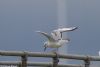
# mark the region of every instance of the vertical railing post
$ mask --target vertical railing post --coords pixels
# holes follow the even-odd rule
[[[54,57],[53,60],[53,67],[58,67],[58,62],[59,62],[58,58]]]
[[[21,67],[27,67],[27,56],[25,51],[23,56],[21,56]]]
[[[90,67],[90,61],[88,55],[86,60],[84,60],[85,64],[85,67]]]
[[[53,58],[53,67],[58,67],[59,58],[56,52],[53,52],[57,55],[54,57]]]
[[[90,61],[86,60],[85,61],[85,67],[89,67],[90,65]]]
[[[21,62],[22,60],[21,64],[21,67],[27,67],[27,56],[21,56]]]

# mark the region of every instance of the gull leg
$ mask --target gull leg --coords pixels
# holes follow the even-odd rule
[[[45,52],[47,48],[45,46],[44,48],[44,52]]]

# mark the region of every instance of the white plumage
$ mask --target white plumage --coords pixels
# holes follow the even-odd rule
[[[44,43],[44,47],[45,47],[44,51],[45,51],[47,47],[52,48],[57,48],[57,49],[66,43],[70,42],[69,41],[69,39],[63,39],[62,37],[62,33],[65,32],[72,31],[78,28],[76,27],[71,27],[69,28],[60,28],[52,31],[50,36],[49,34],[48,36],[48,34],[44,32],[38,31],[36,32],[40,33],[46,37],[47,37],[48,40]]]
[[[44,47],[45,47],[44,51],[45,51],[47,47],[52,48],[57,48],[57,49],[63,45],[64,44],[69,42],[69,39],[64,40],[66,39],[55,40],[52,36],[51,36],[44,32],[38,31],[36,32],[40,33],[46,37],[47,37],[48,40],[44,43]]]

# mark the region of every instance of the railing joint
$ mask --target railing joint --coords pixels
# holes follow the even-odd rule
[[[27,67],[27,52],[23,51],[24,55],[23,53],[23,56],[21,56],[21,62],[22,60],[21,64],[21,67]]]
[[[59,58],[57,52],[54,52],[55,56],[54,58],[53,56],[53,67],[58,67]]]
[[[85,61],[84,59],[85,65],[85,67],[89,67],[90,65],[90,59],[88,55]]]

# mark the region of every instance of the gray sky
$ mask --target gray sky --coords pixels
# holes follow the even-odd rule
[[[0,37],[0,50],[23,50],[34,51],[38,51],[42,52],[43,50],[43,46],[44,38],[40,35],[34,32],[38,30],[44,31],[50,33],[50,31],[56,28],[57,28],[57,5],[56,0],[0,0]],[[67,0],[67,5],[68,23],[68,27],[73,26],[78,26],[79,28],[79,29],[73,32],[69,32],[68,35],[71,40],[68,47],[68,53],[80,54],[89,55],[98,55],[98,51],[100,50],[100,13],[100,0]]]

